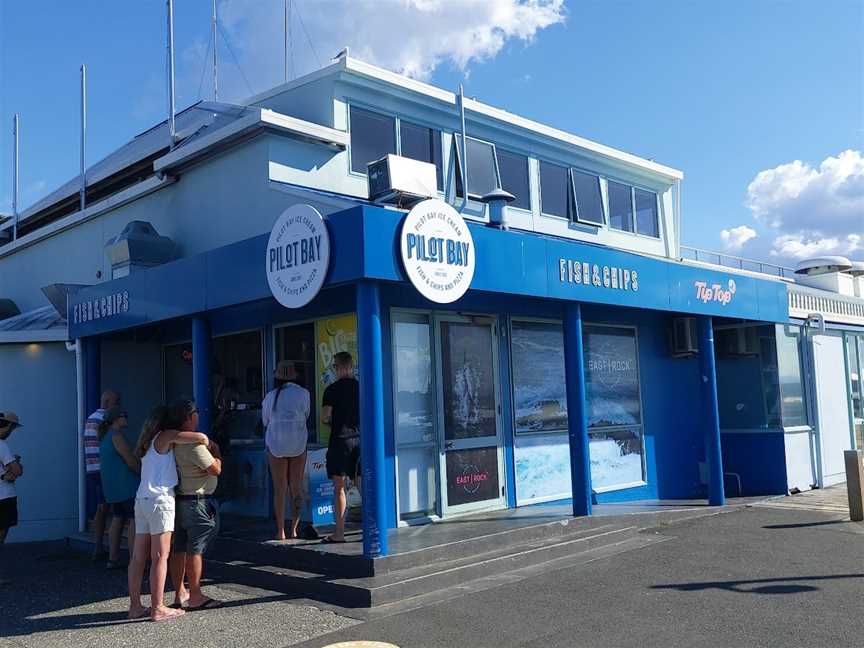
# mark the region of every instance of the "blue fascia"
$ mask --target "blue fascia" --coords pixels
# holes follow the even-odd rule
[[[470,289],[484,292],[770,322],[789,322],[786,284],[782,282],[729,273],[585,243],[524,232],[504,231],[476,223],[469,223],[475,246],[476,269]],[[265,234],[83,289],[70,299],[68,318],[70,338],[87,337],[270,298],[264,263],[268,238]],[[404,212],[362,204],[327,216],[331,242],[331,265],[326,286],[354,283],[364,279],[407,283],[399,258],[399,234]],[[592,279],[588,284],[574,281],[577,263],[581,273],[587,270]],[[630,278],[625,290],[623,278],[625,271]],[[620,287],[612,287],[613,275]]]

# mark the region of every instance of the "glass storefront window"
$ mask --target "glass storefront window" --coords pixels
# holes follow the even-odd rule
[[[397,313],[393,317],[394,401],[398,472],[399,512],[402,520],[434,514],[437,508],[436,466],[438,461],[437,444],[435,436],[435,402],[431,340],[431,330],[428,315]]]
[[[315,361],[315,337],[314,324],[310,323],[278,327],[274,332],[275,342],[275,357],[276,363],[283,360],[289,360],[293,362],[298,375],[296,382],[310,392],[310,401],[312,405],[307,425],[309,432],[309,443],[316,443],[318,439],[316,423],[319,409],[316,405],[318,401]]]
[[[515,410],[515,433],[541,433],[567,430],[567,408],[564,358],[561,352],[563,345],[563,332],[561,323],[519,321],[513,320],[511,328],[513,391]]]
[[[644,454],[640,384],[636,330],[632,328],[595,325],[589,325],[584,328],[585,375],[591,463],[592,485],[596,488],[606,488],[645,481]]]
[[[263,399],[263,387],[262,380],[263,368],[262,344],[260,330],[218,337],[213,339],[211,388],[213,396],[212,435],[223,445],[237,439],[249,439],[261,436],[262,432],[259,426],[261,404]]]
[[[853,419],[853,430],[856,450],[864,448],[864,335],[855,335],[846,333],[846,339],[848,375]]]
[[[781,400],[781,411],[782,423],[784,427],[793,427],[809,425],[809,420],[804,393],[801,363],[801,328],[796,326],[777,325],[776,333],[778,374]]]

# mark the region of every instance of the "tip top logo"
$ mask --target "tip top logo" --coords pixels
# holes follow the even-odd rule
[[[736,291],[736,284],[734,279],[729,279],[727,286],[725,287],[720,283],[715,283],[710,285],[705,281],[699,281],[693,282],[696,289],[696,298],[704,303],[716,302],[724,306],[731,302]]]

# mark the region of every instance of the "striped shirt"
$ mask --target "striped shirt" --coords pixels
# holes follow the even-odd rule
[[[89,416],[84,425],[83,437],[85,464],[86,473],[100,473],[100,446],[98,436],[98,428],[106,413],[106,409],[98,409]]]

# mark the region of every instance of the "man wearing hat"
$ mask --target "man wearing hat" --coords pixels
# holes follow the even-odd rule
[[[23,469],[19,456],[13,455],[6,440],[14,429],[21,426],[18,416],[12,411],[0,412],[0,545],[4,542],[10,528],[17,525],[18,519],[16,490],[14,484],[15,480],[23,474]]]

